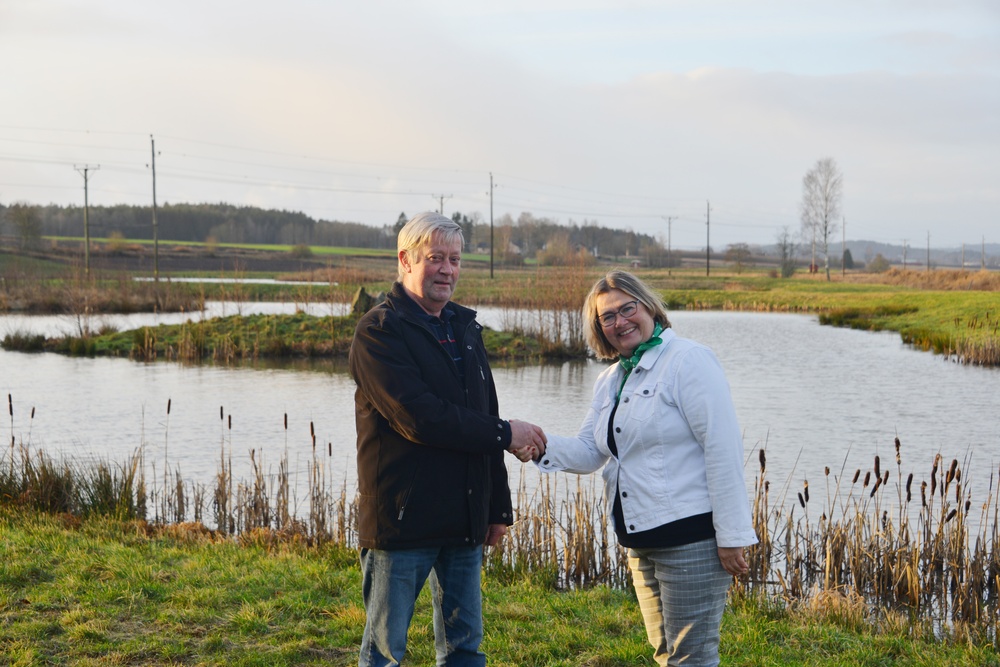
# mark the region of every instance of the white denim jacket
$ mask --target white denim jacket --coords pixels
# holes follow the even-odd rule
[[[602,372],[595,384],[592,403],[576,437],[549,435],[546,451],[537,464],[542,472],[563,471],[587,475],[604,466],[605,493],[610,517],[616,488],[620,488],[622,507],[628,533],[644,531],[676,520],[712,511],[718,547],[748,546],[757,542],[744,477],[743,442],[728,384],[718,359],[709,348],[690,340],[677,337],[671,328],[662,332],[663,343],[646,351],[624,385],[614,423],[618,459],[607,449],[608,422],[624,372],[619,363]]]

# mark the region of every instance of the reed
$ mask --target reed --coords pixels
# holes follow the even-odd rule
[[[34,270],[15,271],[8,268],[0,277],[0,310],[53,314],[62,313],[76,316],[81,329],[85,329],[92,315],[111,312],[122,313],[164,311],[186,311],[199,310],[204,306],[190,288],[165,280],[158,282],[135,282],[129,274],[113,271],[92,271],[88,276],[81,265],[59,270],[55,275],[40,275]]]
[[[905,452],[897,437],[894,463],[875,456],[870,469],[824,469],[825,499],[819,500],[806,479],[797,491],[775,495],[768,475],[766,447],[759,450],[751,508],[759,543],[748,550],[749,574],[737,579],[731,593],[737,599],[763,598],[806,611],[824,609],[852,624],[872,623],[905,628],[913,636],[933,635],[1000,648],[1000,470],[990,471],[984,497],[974,497],[967,473],[971,462],[935,457],[923,471],[905,472],[902,463]],[[220,466],[210,487],[182,482],[181,473],[165,462],[159,480],[152,465],[153,485],[146,484],[148,466],[140,450],[122,465],[57,461],[13,435],[14,400],[8,395],[12,440],[0,460],[0,503],[71,516],[103,514],[165,526],[182,526],[212,537],[267,547],[291,541],[309,546],[357,547],[357,506],[345,472],[333,466],[332,443],[322,443],[311,426],[312,455],[306,466],[304,507],[297,505],[286,446],[275,466],[261,450],[250,450],[250,479],[233,480],[232,417],[220,407]],[[486,550],[486,569],[501,580],[529,579],[547,587],[629,586],[628,563],[614,536],[598,476],[544,475],[530,488],[523,468],[514,468],[515,522],[499,546]],[[203,525],[205,498],[212,498],[213,522]]]

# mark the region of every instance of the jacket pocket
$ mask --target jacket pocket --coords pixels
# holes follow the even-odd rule
[[[632,393],[620,400],[628,403],[628,417],[639,422],[646,422],[657,414],[658,407],[662,404],[662,389],[658,383],[638,385]]]
[[[397,509],[396,522],[402,522],[410,500],[419,472],[420,466],[416,465],[407,485],[397,497]]]

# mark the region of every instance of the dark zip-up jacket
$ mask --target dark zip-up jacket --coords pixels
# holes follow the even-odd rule
[[[396,282],[384,302],[366,313],[358,323],[349,356],[350,372],[356,383],[359,547],[391,549],[482,544],[489,524],[512,524],[512,507],[503,454],[512,441],[509,423],[500,419],[495,387],[474,310],[449,302],[454,313],[451,323],[461,353],[464,372],[460,374],[457,366],[423,318],[421,309]]]

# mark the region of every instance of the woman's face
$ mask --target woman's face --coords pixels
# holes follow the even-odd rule
[[[595,303],[599,325],[610,344],[623,356],[631,356],[639,345],[651,338],[654,328],[654,320],[651,312],[634,297],[617,289],[596,296]],[[630,306],[636,306],[634,312],[625,318],[619,311],[624,308],[627,312]],[[602,319],[608,319],[609,323],[604,323]],[[613,321],[609,320],[614,313]]]

